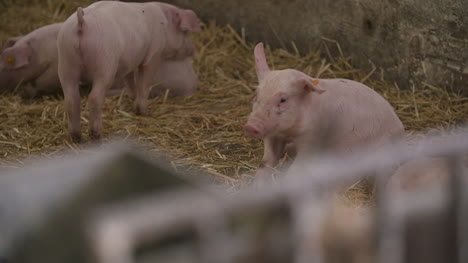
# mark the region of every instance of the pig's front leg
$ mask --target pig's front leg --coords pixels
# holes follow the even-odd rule
[[[38,89],[31,83],[27,83],[20,88],[20,92],[19,93],[22,99],[24,100],[28,100],[33,98],[37,95],[38,91]]]
[[[285,152],[286,141],[282,139],[278,138],[264,138],[264,154],[261,162],[256,172],[255,176],[255,180],[265,180],[274,173],[274,168],[278,163],[279,160],[284,156]]]
[[[50,67],[34,81],[34,85],[30,84],[25,86],[21,95],[25,99],[32,98],[37,96],[38,94],[51,93],[57,90],[58,92],[59,84],[59,79],[57,73],[57,68],[53,67]]]
[[[100,140],[102,133],[102,108],[104,101],[105,96],[108,90],[109,90],[113,83],[114,77],[103,78],[95,81],[94,80],[92,89],[88,97],[89,121],[89,129],[88,133],[91,140]]]
[[[64,95],[65,107],[68,117],[68,128],[71,138],[73,142],[81,142],[82,138],[81,134],[80,117],[80,99],[81,101],[79,86],[79,82],[80,78],[79,73],[80,72],[68,70],[73,67],[69,65],[67,67],[63,65],[59,68],[58,72]],[[68,63],[72,63],[70,60]]]

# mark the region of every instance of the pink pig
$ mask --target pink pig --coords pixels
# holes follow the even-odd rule
[[[154,97],[164,95],[167,89],[169,92],[169,96],[190,96],[194,94],[198,86],[198,79],[196,74],[193,69],[192,63],[192,59],[189,57],[184,59],[178,60],[164,60],[159,70],[155,72],[154,81],[158,85],[152,89],[150,93],[150,97]]]
[[[9,38],[4,44],[0,58],[0,91],[5,90],[13,90],[20,84],[20,93],[23,98],[32,98],[41,94],[51,94],[60,92],[60,83],[57,72],[57,66],[58,62],[56,41],[59,30],[62,23],[58,23],[45,26],[35,30],[24,36],[18,36]],[[160,66],[157,71],[153,74],[152,80],[152,84],[160,84],[151,90],[150,97],[163,95],[168,88],[171,96],[186,96],[193,95],[198,85],[198,80],[193,68],[191,58],[188,57],[183,59],[166,59],[162,61]],[[20,55],[23,43],[28,43],[28,49],[31,48],[30,61],[28,65],[14,69],[7,69],[12,67],[11,63]],[[124,86],[124,80],[117,78],[112,87],[112,91],[108,92],[108,96],[114,94]]]
[[[169,60],[162,60],[157,71],[153,74],[151,84],[151,91],[149,97],[152,98],[165,95],[166,91],[169,90],[169,96],[191,96],[196,92],[198,85],[198,79],[192,65],[192,59],[189,57],[183,59]],[[113,95],[120,94],[125,86],[125,80],[117,79],[114,85],[107,95]],[[134,98],[133,90],[127,88],[130,98]]]
[[[7,40],[0,55],[0,90],[12,90],[21,83],[23,84],[21,95],[26,98],[31,98],[35,96],[39,93],[48,93],[60,90],[60,84],[57,72],[57,50],[56,43],[57,35],[62,23],[56,23],[39,28],[24,36],[14,37]]]
[[[259,82],[253,106],[253,110],[244,127],[244,131],[247,136],[264,140],[264,155],[255,176],[266,176],[272,174],[273,168],[284,155],[286,146],[295,148],[296,154],[296,159],[306,157],[313,146],[321,143],[322,139],[320,135],[325,130],[323,119],[331,117],[334,136],[329,146],[331,150],[342,152],[353,151],[356,147],[384,143],[392,138],[404,135],[404,127],[391,106],[385,99],[373,90],[362,84],[348,79],[314,79],[303,73],[293,69],[277,70],[270,70],[265,57],[263,44],[259,43],[255,48],[255,54],[256,70]]]
[[[73,141],[81,141],[80,110],[80,96],[78,86],[80,80],[86,80],[93,84],[92,90],[88,98],[89,120],[89,134],[92,139],[97,139],[101,138],[102,126],[101,114],[104,97],[116,76],[124,76],[135,95],[134,106],[137,114],[147,114],[147,102],[154,73],[159,69],[162,59],[181,59],[191,56],[194,52],[194,46],[188,36],[189,31],[200,31],[197,15],[192,11],[180,9],[172,5],[154,2],[150,3],[127,3],[114,1],[96,2],[85,9],[78,8],[77,12],[66,20],[59,33],[58,42],[59,65],[58,72],[64,93],[66,108],[69,118],[69,131]]]

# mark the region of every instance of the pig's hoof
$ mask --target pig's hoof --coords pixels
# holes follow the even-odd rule
[[[20,96],[23,101],[31,102],[30,101],[36,96],[34,95],[24,93],[20,93]]]
[[[136,108],[135,106],[135,111],[136,115],[140,116],[144,116],[148,115],[148,110],[143,108],[144,107],[141,107],[137,106]]]
[[[82,141],[81,133],[71,133],[70,136],[73,143],[81,143]]]
[[[89,132],[89,136],[91,140],[96,141],[100,141],[101,137],[101,136],[100,132],[94,131],[95,130],[90,130]]]

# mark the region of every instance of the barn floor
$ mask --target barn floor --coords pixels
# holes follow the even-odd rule
[[[158,98],[150,100],[150,116],[143,117],[137,116],[132,112],[130,100],[124,95],[106,98],[103,119],[105,144],[113,140],[135,142],[154,152],[162,152],[178,160],[176,165],[187,165],[202,169],[231,183],[235,183],[246,173],[252,173],[259,161],[263,151],[261,142],[243,137],[242,127],[251,108],[251,100],[257,82],[254,67],[253,54],[254,43],[246,42],[231,26],[221,26],[212,21],[203,25],[204,32],[192,35],[199,52],[194,56],[194,64],[200,80],[200,86],[197,94],[189,98]],[[344,57],[337,59],[322,57],[314,50],[304,55],[280,49],[272,50],[267,48],[267,54],[270,65],[273,69],[293,68],[303,71],[314,77],[331,78],[348,78],[363,82],[373,88],[390,101],[408,131],[415,134],[427,128],[443,129],[466,120],[468,115],[468,98],[451,92],[450,88],[429,86],[417,87],[412,90],[401,90],[393,84],[385,81],[380,69],[365,71],[353,68],[350,61]],[[66,131],[66,120],[61,96],[40,98],[24,102],[16,93],[7,93],[0,96],[0,167],[19,167],[28,159],[40,156],[51,158],[62,155],[66,152],[79,152],[87,146],[71,144]],[[80,5],[86,6],[89,1],[42,0],[16,1],[0,2],[3,12],[0,21],[0,41],[5,41],[8,37],[26,33],[42,25],[62,21]],[[82,118],[83,132],[87,141],[87,122],[86,97],[82,101]],[[336,45],[325,41],[323,45]]]

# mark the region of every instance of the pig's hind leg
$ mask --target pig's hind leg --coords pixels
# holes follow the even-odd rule
[[[81,142],[82,138],[81,136],[80,113],[80,100],[81,100],[79,88],[79,74],[76,74],[76,72],[60,73],[61,71],[59,70],[60,81],[63,89],[66,110],[68,117],[68,128],[71,138],[73,142]]]
[[[106,94],[111,87],[113,83],[114,78],[114,74],[101,74],[99,78],[93,81],[93,86],[88,98],[89,122],[89,131],[88,131],[90,139],[95,140],[100,140],[102,133],[102,108]]]
[[[143,116],[148,114],[148,100],[151,89],[150,89],[154,75],[158,68],[159,62],[155,61],[148,65],[144,65],[140,66],[138,70],[137,85],[135,89],[135,99],[134,103],[135,111],[137,115],[143,115]]]

